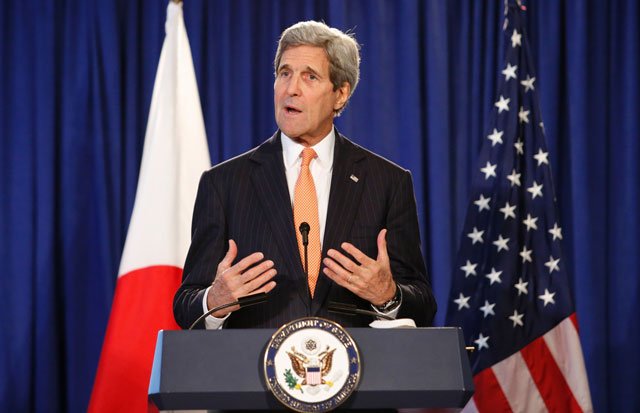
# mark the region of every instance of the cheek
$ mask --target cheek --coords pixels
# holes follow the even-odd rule
[[[281,100],[284,98],[286,89],[282,82],[278,81],[277,81],[275,82],[274,83],[274,100],[276,101]]]
[[[335,101],[332,97],[328,97],[324,99],[323,99],[322,103],[319,107],[318,114],[320,116],[324,118],[325,117],[333,113],[333,109]]]

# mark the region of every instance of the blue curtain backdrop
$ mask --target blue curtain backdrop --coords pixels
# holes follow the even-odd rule
[[[166,0],[66,1],[3,1],[0,9],[0,263],[0,411],[85,411],[88,402],[111,305],[120,256],[132,207],[153,83],[164,33]],[[362,80],[349,106],[337,123],[341,133],[413,171],[426,259],[440,307],[436,323],[443,324],[454,259],[466,209],[470,178],[480,144],[488,132],[488,121],[502,58],[502,1],[229,1],[185,0],[185,19],[192,47],[212,159],[214,164],[251,148],[273,134],[272,61],[279,32],[298,20],[314,19],[355,32],[362,47]],[[640,177],[637,121],[640,117],[640,13],[638,1],[532,1],[527,2],[530,34],[565,243],[595,411],[629,412],[640,410],[639,344],[640,262]]]

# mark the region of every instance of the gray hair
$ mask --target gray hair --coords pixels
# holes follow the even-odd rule
[[[336,91],[346,81],[350,86],[349,99],[354,92],[359,81],[359,67],[360,61],[359,46],[352,33],[345,33],[336,28],[332,28],[323,23],[314,21],[303,21],[295,24],[284,30],[280,38],[274,62],[274,69],[276,76],[282,55],[286,50],[292,47],[304,45],[321,47],[326,51],[329,62],[330,79]],[[338,116],[346,106],[346,104],[337,111]]]

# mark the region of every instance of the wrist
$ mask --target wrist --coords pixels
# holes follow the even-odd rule
[[[206,309],[207,311],[215,307],[215,300],[212,285],[207,288],[206,294],[207,292],[206,301],[207,307]]]
[[[206,301],[207,305],[207,312],[216,307],[221,305],[221,301],[218,295],[215,290],[215,286],[211,285],[207,291],[207,297]],[[227,316],[231,311],[227,308],[225,309],[219,310],[211,314],[210,315],[216,318],[223,318]]]
[[[378,305],[374,304],[374,306],[378,311],[383,312],[387,312],[391,311],[395,309],[400,305],[402,296],[401,291],[398,285],[394,282],[395,291],[391,298],[385,301]]]

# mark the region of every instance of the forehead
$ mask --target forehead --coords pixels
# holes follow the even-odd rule
[[[297,69],[310,68],[318,72],[328,73],[329,69],[329,61],[326,53],[324,49],[316,46],[302,45],[288,48],[282,54],[279,67],[287,66],[293,69]]]

